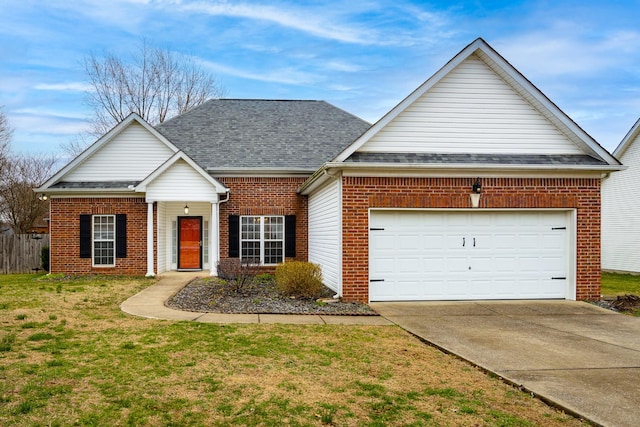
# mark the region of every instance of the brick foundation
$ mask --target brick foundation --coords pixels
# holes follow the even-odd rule
[[[404,178],[382,177],[342,177],[343,215],[343,262],[343,296],[345,300],[368,302],[369,264],[368,243],[368,216],[370,208],[471,208],[469,194],[475,178]],[[482,178],[482,195],[479,208],[564,208],[577,210],[577,244],[576,299],[581,300],[598,300],[600,296],[600,178]]]

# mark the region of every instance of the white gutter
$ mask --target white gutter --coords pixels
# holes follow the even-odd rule
[[[579,165],[545,164],[536,165],[524,164],[493,164],[477,163],[453,164],[431,163],[387,163],[365,162],[359,163],[327,162],[299,187],[297,192],[301,194],[307,194],[328,180],[330,175],[328,171],[332,169],[337,169],[344,172],[350,170],[363,172],[368,170],[382,174],[404,172],[409,174],[422,172],[431,173],[445,173],[454,176],[460,174],[485,174],[503,176],[508,172],[517,173],[527,172],[538,173],[561,172],[587,172],[603,174],[623,170],[628,167],[623,165]]]

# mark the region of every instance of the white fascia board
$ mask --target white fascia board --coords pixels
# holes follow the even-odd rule
[[[616,148],[613,153],[614,157],[620,158],[640,134],[640,119],[638,119]]]
[[[411,164],[389,163],[359,163],[327,162],[317,172],[298,188],[297,193],[304,195],[308,195],[327,181],[342,176],[393,176],[416,177],[422,176],[459,177],[473,177],[477,176],[486,177],[591,177],[597,176],[601,177],[609,173],[626,169],[626,166],[618,165],[604,165],[600,166],[586,165],[516,165],[494,164]]]
[[[412,170],[424,170],[428,171],[433,170],[474,170],[478,171],[497,172],[508,170],[523,171],[576,171],[605,172],[612,172],[622,170],[627,168],[621,165],[565,165],[549,164],[539,165],[517,164],[495,164],[473,163],[440,164],[434,163],[425,164],[421,163],[412,164],[408,163],[353,163],[331,162],[326,164],[327,169],[335,168],[339,168],[343,170],[391,170],[395,171]]]
[[[174,152],[178,152],[178,148],[136,113],[132,113],[115,126],[62,168],[48,180],[39,187],[38,191],[48,191],[49,187],[62,179],[66,175],[74,170],[78,167],[95,152],[118,135],[134,121],[141,125],[154,136],[168,147]]]
[[[178,151],[149,175],[135,187],[135,192],[145,192],[147,187],[150,183],[161,175],[179,159],[183,160],[198,173],[208,181],[211,185],[215,187],[217,193],[221,194],[229,192],[229,189],[211,176],[198,165],[187,155],[182,151]]]

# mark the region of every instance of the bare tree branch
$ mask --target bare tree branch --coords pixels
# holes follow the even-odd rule
[[[151,46],[143,40],[134,58],[128,61],[109,53],[100,58],[93,53],[84,59],[84,67],[93,90],[87,93],[87,103],[94,110],[93,129],[95,135],[102,135],[133,111],[152,124],[158,124],[175,115],[183,113],[189,109],[201,104],[208,99],[224,96],[226,91],[220,87],[213,76],[198,65],[194,58]]]

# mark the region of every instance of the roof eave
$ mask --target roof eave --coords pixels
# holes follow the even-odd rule
[[[542,165],[520,164],[499,164],[459,163],[453,164],[431,163],[427,164],[423,163],[377,163],[367,162],[359,163],[327,162],[297,189],[298,194],[307,195],[330,179],[334,179],[346,170],[362,171],[366,170],[384,172],[451,172],[456,171],[485,173],[498,172],[502,174],[511,172],[515,173],[530,172],[536,173],[553,172],[561,172],[574,173],[579,172],[604,174],[623,170],[628,167],[621,165],[568,165],[548,164]],[[331,170],[339,170],[338,174],[328,172]]]

